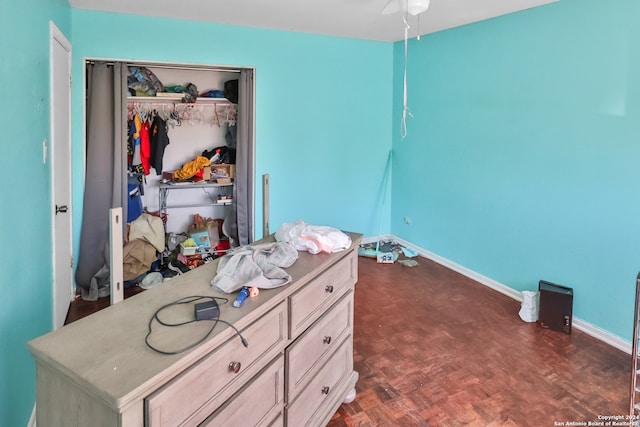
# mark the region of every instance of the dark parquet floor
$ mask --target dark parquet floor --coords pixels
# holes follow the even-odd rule
[[[534,323],[524,323],[518,316],[520,303],[429,260],[419,257],[417,267],[406,267],[398,263],[388,265],[378,264],[373,259],[361,258],[359,262],[359,280],[355,291],[354,352],[355,369],[360,373],[356,401],[342,406],[329,422],[329,427],[417,426],[538,427],[580,425],[598,422],[601,415],[622,415],[627,411],[630,374],[630,356],[575,329],[571,335],[540,328]],[[108,305],[108,297],[92,304],[79,300],[72,303],[67,320],[71,322]],[[138,292],[140,288],[126,289],[127,296]]]
[[[517,316],[521,303],[424,258],[419,258],[417,267],[406,267],[398,263],[390,265],[378,264],[373,259],[361,258],[359,264],[359,280],[355,291],[354,349],[355,369],[360,373],[356,401],[343,405],[330,421],[329,427],[374,426],[498,426],[541,427],[565,425],[595,425],[601,415],[622,415],[627,412],[631,362],[629,355],[597,340],[574,328],[571,335],[538,327],[535,323],[525,323]]]

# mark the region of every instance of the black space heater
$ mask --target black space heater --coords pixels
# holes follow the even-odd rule
[[[541,327],[560,331],[571,335],[573,294],[574,289],[542,280],[539,283],[539,313],[538,320]]]

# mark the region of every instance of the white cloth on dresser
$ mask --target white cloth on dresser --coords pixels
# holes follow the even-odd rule
[[[297,220],[293,223],[285,223],[276,231],[275,236],[276,240],[280,242],[288,242],[294,245],[297,250],[303,251],[307,251],[312,254],[317,254],[321,252],[330,253],[339,252],[345,250],[351,246],[351,240],[349,236],[343,232],[335,228],[327,226],[310,225],[301,220]]]
[[[236,248],[230,253],[219,259],[216,275],[211,282],[213,286],[227,293],[231,293],[246,287],[256,287],[266,289],[278,287],[287,284],[291,281],[291,277],[284,269],[294,264],[298,257],[298,252],[291,244],[284,242],[277,242],[257,245],[253,246],[249,245]]]

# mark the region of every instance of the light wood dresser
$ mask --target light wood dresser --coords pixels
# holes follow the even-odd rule
[[[363,236],[351,233],[353,244],[349,250],[340,253],[312,255],[299,251],[299,259],[287,271],[293,279],[290,284],[271,290],[261,290],[257,297],[247,298],[241,308],[233,308],[232,303],[234,296],[216,292],[209,286],[217,267],[217,261],[205,265],[30,342],[29,347],[36,362],[37,376],[37,427],[223,426],[228,427],[255,426],[281,426],[296,427],[325,425],[343,402],[354,398],[358,373],[353,370],[353,319],[354,287],[357,280],[357,248]],[[144,342],[150,320],[158,308],[184,297],[197,295],[227,297],[230,302],[220,305],[220,318],[234,325],[249,344],[245,348],[235,331],[226,324],[218,323],[203,343],[190,350],[174,355],[164,355],[150,349]],[[206,336],[212,324],[209,320],[177,327],[167,327],[154,322],[149,340],[152,345],[165,351],[177,350]],[[175,323],[193,318],[193,304],[183,304],[165,309],[159,316],[163,321]],[[257,243],[273,241],[271,237]]]

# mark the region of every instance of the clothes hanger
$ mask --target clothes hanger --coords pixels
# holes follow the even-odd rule
[[[233,106],[229,105],[228,105],[225,111],[226,117],[226,122],[230,125],[235,125],[237,120],[237,112]]]
[[[194,126],[195,124],[202,125],[205,121],[205,117],[202,105],[197,105],[192,107],[193,118]]]
[[[173,122],[175,126],[181,126],[182,124],[182,120],[179,113],[178,113],[176,108],[176,104],[174,102],[173,107],[173,108],[170,114],[170,118],[172,122]]]

